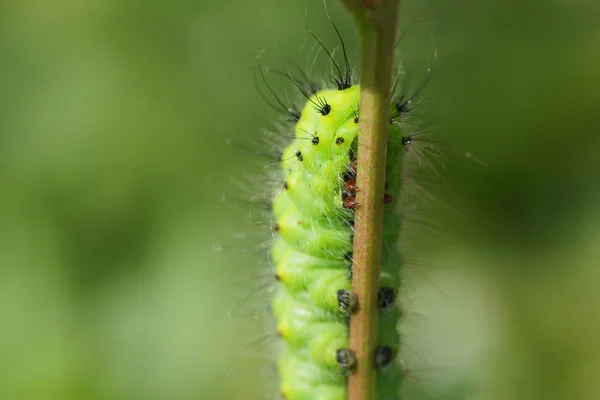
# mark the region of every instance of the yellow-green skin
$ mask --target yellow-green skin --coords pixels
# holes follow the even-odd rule
[[[348,348],[348,333],[347,316],[338,305],[338,289],[350,290],[350,263],[348,255],[352,253],[352,232],[353,210],[343,207],[344,175],[349,170],[351,147],[358,134],[358,112],[360,85],[355,85],[343,90],[324,90],[312,95],[295,126],[295,140],[282,152],[281,163],[285,179],[282,190],[277,193],[273,204],[276,238],[270,255],[281,285],[272,303],[272,310],[277,323],[278,333],[285,341],[285,349],[278,361],[281,395],[288,400],[346,400],[346,378],[336,358],[337,350]],[[401,260],[397,250],[397,243],[400,227],[399,216],[394,214],[394,202],[386,206],[384,224],[384,245],[381,270],[381,287],[393,288],[398,293]],[[387,173],[388,193],[394,195],[399,189],[401,178],[402,131],[395,125],[390,125]],[[396,357],[399,345],[398,325],[400,313],[396,306],[380,310],[379,337],[378,346],[389,346]],[[397,400],[401,374],[395,362],[378,371],[377,400]],[[323,99],[331,110],[324,116],[314,104],[324,104]]]

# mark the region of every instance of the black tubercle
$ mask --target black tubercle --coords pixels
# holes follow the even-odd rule
[[[319,143],[319,138],[318,136],[314,136],[311,141],[312,144],[314,145],[318,145]]]
[[[400,99],[399,101],[395,102],[394,107],[395,105],[396,109],[400,115],[402,115],[410,111],[410,105],[411,99],[406,100]]]
[[[375,353],[375,365],[376,369],[381,369],[388,365],[392,360],[393,354],[392,349],[388,346],[381,346],[376,348]]]
[[[325,103],[322,107],[317,110],[324,116],[328,115],[331,111],[331,107],[329,104]]]
[[[381,287],[378,293],[378,307],[381,308],[386,308],[393,304],[395,301],[395,293],[393,288],[389,287]]]
[[[408,136],[404,136],[403,138],[402,136],[402,145],[406,146],[412,143],[412,137]]]
[[[299,161],[303,161],[303,157],[301,152],[298,150],[295,154],[295,155],[298,159]]]
[[[348,374],[352,372],[356,365],[357,360],[355,355],[353,351],[349,349],[338,349],[336,352],[336,359],[341,369],[344,374]]]
[[[340,137],[337,137],[335,141],[336,145],[340,145],[344,143],[345,142],[344,138]]]
[[[356,124],[358,124],[359,120],[359,117],[358,110],[353,107],[351,107],[353,113],[354,119],[353,117],[353,122]]]
[[[346,314],[352,314],[356,310],[357,306],[357,298],[355,294],[350,291],[343,289],[339,289],[337,293],[338,304],[341,310]]]

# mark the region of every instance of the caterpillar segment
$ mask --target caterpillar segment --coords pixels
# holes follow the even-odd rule
[[[354,208],[361,206],[356,201],[356,163],[358,124],[359,84],[341,89],[321,90],[311,96],[295,125],[295,138],[281,154],[281,165],[284,182],[273,202],[275,240],[271,252],[278,289],[272,304],[272,311],[277,323],[277,332],[285,344],[277,364],[282,398],[289,400],[346,400],[346,375],[351,374],[356,362],[353,354],[348,348],[348,322],[357,303],[351,289]],[[400,280],[401,259],[397,247],[400,228],[400,217],[393,206],[386,206],[384,220],[384,242],[378,299],[380,310],[378,342],[374,362],[378,370],[376,399],[381,400],[398,400],[398,390],[402,375],[396,360],[400,342],[398,327],[400,316],[396,301]],[[390,135],[399,140],[389,140],[386,192],[383,202],[389,204],[401,185],[402,131],[398,124],[390,124]]]

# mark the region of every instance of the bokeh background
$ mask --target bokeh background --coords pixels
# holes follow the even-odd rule
[[[265,290],[253,276],[261,274],[260,226],[252,222],[252,208],[240,201],[262,172],[265,160],[243,144],[272,126],[275,115],[259,97],[251,76],[257,54],[265,65],[278,66],[283,58],[306,61],[310,28],[330,47],[338,44],[320,1],[259,1],[3,0],[0,4],[0,399],[114,400],[263,399],[273,397],[273,372],[267,360],[271,347],[262,316],[266,309]],[[405,330],[407,346],[417,365],[410,372],[406,399],[600,399],[600,218],[600,2],[588,0],[405,1],[401,27],[413,26],[401,44],[410,83],[422,80],[435,46],[437,54],[423,125],[437,132],[445,156],[443,190],[436,194],[453,216],[435,221],[441,239],[429,239],[420,274],[407,289],[414,317]],[[357,46],[352,21],[334,0],[327,6],[355,59]],[[315,66],[316,76],[330,71],[323,58]],[[284,82],[272,83],[280,91]]]

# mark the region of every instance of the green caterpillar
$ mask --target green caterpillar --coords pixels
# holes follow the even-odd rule
[[[285,107],[272,91],[273,96],[294,124],[295,139],[281,152],[280,173],[284,179],[281,189],[277,191],[272,204],[274,240],[271,251],[271,260],[279,286],[270,306],[277,323],[277,332],[285,344],[277,363],[281,396],[288,400],[346,400],[346,377],[352,370],[354,361],[352,352],[348,350],[348,321],[355,306],[351,288],[354,207],[359,206],[354,199],[356,169],[357,139],[358,135],[360,84],[352,84],[347,59],[345,76],[328,53],[338,73],[334,88],[319,90],[309,81],[308,88],[303,88],[296,79],[284,72],[307,99],[301,113]],[[413,110],[412,102],[422,86],[407,99],[404,92],[392,99],[386,173],[385,217],[379,299],[380,312],[378,345],[374,362],[378,368],[376,395],[377,400],[397,400],[402,374],[399,364],[394,361],[398,355],[400,340],[398,326],[401,314],[395,300],[399,290],[401,259],[397,246],[401,225],[401,218],[393,199],[398,196],[405,176],[403,172],[403,156],[413,136],[405,135],[401,119]]]

